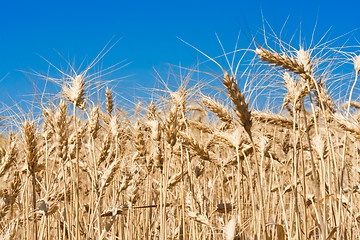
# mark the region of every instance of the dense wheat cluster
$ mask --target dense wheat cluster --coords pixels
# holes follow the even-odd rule
[[[300,49],[289,52],[273,50],[266,45],[246,52],[253,55],[256,63],[248,67],[262,67],[275,78],[280,79],[280,84],[286,90],[279,113],[252,109],[244,90],[239,88],[241,80],[233,69],[223,70],[216,78],[222,86],[222,95],[202,94],[182,85],[175,91],[167,90],[168,98],[155,99],[147,104],[139,105],[132,116],[122,110],[121,103],[116,102],[110,89],[103,90],[104,105],[87,99],[91,75],[86,72],[65,76],[60,98],[41,108],[42,115],[37,118],[24,120],[16,132],[4,132],[0,150],[1,203],[0,208],[0,239],[262,239],[356,239],[360,236],[359,159],[360,120],[358,111],[360,104],[353,99],[353,93],[360,69],[359,57],[353,57],[354,72],[346,81],[354,83],[343,106],[337,106],[325,85],[331,81],[328,68],[319,68],[322,59],[313,55],[314,49]],[[2,116],[4,126],[9,116]]]

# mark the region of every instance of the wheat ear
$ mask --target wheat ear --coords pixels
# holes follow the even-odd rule
[[[219,118],[223,122],[227,125],[230,125],[233,120],[233,118],[232,116],[226,108],[221,104],[217,102],[213,99],[209,97],[205,96],[203,96],[202,99],[203,104]]]
[[[280,126],[287,128],[292,128],[294,123],[293,122],[292,120],[288,118],[277,114],[262,112],[257,111],[253,111],[252,113],[252,117],[260,122],[267,123],[275,125]]]
[[[70,82],[65,84],[63,87],[63,92],[66,98],[71,102],[82,109],[84,109],[85,105],[84,98],[86,85],[85,80],[85,76],[82,74],[80,74],[70,78]]]
[[[244,95],[239,89],[234,76],[230,76],[227,71],[224,71],[224,77],[222,80],[223,85],[224,85],[228,92],[228,95],[235,107],[235,111],[240,121],[240,123],[244,128],[249,135],[251,135],[252,120],[251,119],[251,113],[248,109],[248,103],[246,103]]]
[[[10,167],[14,164],[15,164],[17,152],[16,146],[15,137],[13,133],[10,133],[9,136],[9,146],[4,155],[5,155],[3,161],[1,162],[0,169],[0,177],[2,177]]]
[[[309,60],[309,56],[308,52],[301,49],[298,52],[298,58],[296,59],[287,55],[286,53],[280,54],[279,53],[268,50],[262,47],[260,47],[255,50],[255,52],[262,61],[267,62],[270,64],[274,64],[275,66],[279,66],[286,70],[288,70],[300,75],[301,76],[305,79],[307,80],[311,79],[311,64]]]
[[[106,88],[106,93],[105,91],[106,99],[106,107],[108,115],[111,116],[113,111],[114,106],[113,104],[113,100],[112,93],[109,88]]]

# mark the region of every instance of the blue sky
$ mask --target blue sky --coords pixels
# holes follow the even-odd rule
[[[0,52],[2,60],[0,66],[0,101],[12,106],[10,98],[17,102],[33,92],[32,83],[42,85],[38,77],[23,72],[38,72],[46,75],[49,65],[44,58],[62,69],[66,69],[66,63],[61,56],[72,62],[74,58],[76,67],[82,62],[89,63],[109,41],[114,42],[119,41],[102,60],[98,68],[104,68],[123,61],[131,64],[104,79],[127,77],[117,84],[119,93],[129,98],[142,92],[141,87],[151,88],[156,86],[154,68],[166,79],[167,64],[189,67],[196,63],[197,59],[206,60],[193,49],[180,41],[177,36],[213,56],[221,55],[221,49],[214,34],[217,33],[226,48],[232,51],[239,31],[257,33],[262,24],[262,14],[275,30],[279,31],[287,18],[290,17],[285,32],[290,36],[301,28],[302,32],[311,34],[317,20],[318,39],[331,27],[331,37],[336,37],[359,27],[360,23],[358,16],[359,3],[332,1],[231,1],[227,0],[219,1],[109,1],[2,1],[0,9]],[[240,47],[248,47],[249,42],[244,33],[239,42]],[[355,38],[359,35],[357,30],[351,37]]]

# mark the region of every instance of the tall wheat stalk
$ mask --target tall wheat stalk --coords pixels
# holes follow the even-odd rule
[[[70,78],[71,82],[68,86],[64,84],[63,91],[66,98],[73,104],[74,130],[75,136],[75,150],[76,172],[76,181],[74,194],[75,196],[75,202],[74,206],[76,219],[76,224],[75,228],[76,234],[76,239],[80,239],[80,228],[79,223],[80,219],[79,212],[80,205],[79,200],[80,196],[79,191],[80,182],[79,159],[79,150],[78,146],[79,142],[78,129],[78,125],[76,115],[76,108],[84,109],[85,107],[84,94],[85,96],[85,76],[86,72],[85,72]]]

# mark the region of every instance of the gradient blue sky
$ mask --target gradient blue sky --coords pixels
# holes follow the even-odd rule
[[[109,1],[42,1],[35,0],[31,1],[2,1],[0,9],[0,52],[2,60],[0,66],[0,85],[1,101],[11,105],[9,97],[17,101],[26,95],[33,93],[31,82],[38,82],[37,77],[22,72],[34,71],[46,74],[49,65],[41,56],[51,61],[54,65],[67,68],[59,53],[67,59],[76,59],[76,66],[85,58],[85,63],[91,61],[111,39],[120,40],[104,58],[101,63],[103,68],[125,60],[131,64],[108,78],[128,77],[118,84],[120,93],[123,92],[124,96],[137,94],[139,86],[154,87],[154,68],[159,69],[160,73],[166,75],[166,63],[188,67],[196,63],[199,54],[193,49],[181,42],[177,36],[205,51],[212,56],[220,55],[221,51],[215,36],[216,32],[227,49],[233,49],[239,30],[257,32],[262,23],[261,12],[275,30],[280,30],[288,16],[290,20],[286,28],[289,36],[301,28],[303,32],[311,33],[317,20],[317,33],[321,36],[332,26],[331,36],[335,37],[360,27],[359,8],[360,4],[355,1],[273,1],[231,1],[227,0],[219,1]],[[244,36],[239,44],[244,47],[248,47],[249,41]],[[353,37],[358,36],[358,30]]]

